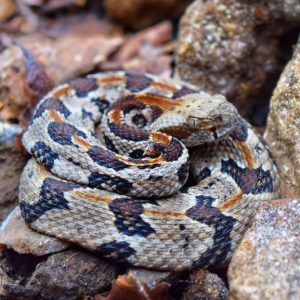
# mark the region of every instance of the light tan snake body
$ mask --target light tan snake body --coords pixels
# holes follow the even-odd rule
[[[90,75],[58,86],[41,100],[23,137],[23,145],[33,156],[25,167],[20,184],[20,205],[24,219],[35,230],[73,242],[107,257],[135,265],[153,269],[178,271],[198,266],[206,267],[227,261],[244,234],[261,202],[278,197],[278,177],[276,167],[264,142],[238,113],[235,108],[220,95],[211,96],[190,85],[172,80],[163,80],[148,74],[129,73],[121,71]]]

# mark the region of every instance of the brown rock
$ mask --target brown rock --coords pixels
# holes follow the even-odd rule
[[[204,300],[208,299],[213,300],[220,300],[227,299],[228,295],[228,291],[226,286],[222,279],[215,274],[207,271],[207,270],[200,269],[191,274],[189,280],[189,284],[185,291],[183,295],[182,300]]]
[[[230,290],[230,299],[244,299],[248,300],[263,299],[300,299],[299,281],[300,275],[300,225],[299,221],[300,217],[300,199],[284,199],[282,200],[274,200],[263,204],[256,217],[252,226],[246,234],[234,255],[230,264],[228,273]]]
[[[4,300],[27,300],[36,299],[37,293],[33,290],[29,288],[24,287],[17,282],[10,278],[0,266],[0,298]]]
[[[270,81],[278,71],[279,65],[278,57],[280,53],[278,41],[278,35],[295,26],[295,16],[292,21],[287,15],[291,10],[287,1],[260,1],[251,2],[245,1],[210,0],[206,1],[198,0],[191,4],[181,20],[179,35],[179,44],[176,56],[177,65],[176,76],[212,93],[220,93],[225,95],[228,99],[236,104],[243,115],[248,115],[254,106],[260,101],[264,100],[262,96],[270,91]],[[280,7],[286,7],[285,13],[280,11]],[[297,14],[299,25],[300,14]],[[275,26],[280,29],[274,31]]]
[[[109,16],[114,20],[126,26],[136,29],[144,28],[157,22],[164,19],[180,15],[184,10],[190,0],[128,0],[124,1],[114,0],[105,0],[104,5]]]
[[[275,0],[271,1],[267,1],[266,3],[262,4],[257,4],[260,6],[266,6],[270,15],[271,20],[282,22],[289,24],[289,26],[294,25],[296,26],[299,25],[300,19],[300,2],[297,0]],[[277,29],[280,30],[280,28]]]
[[[94,296],[99,293],[109,290],[113,280],[118,276],[118,270],[116,265],[101,260],[91,254],[80,252],[74,250],[70,250],[64,252],[52,255],[46,261],[39,264],[33,274],[26,287],[38,292],[40,299],[82,299],[89,296]]]
[[[300,109],[300,38],[296,47],[292,58],[285,68],[275,89],[271,101],[266,134],[266,138],[278,165],[279,172],[281,179],[281,189],[282,195],[289,197],[300,197],[300,125],[299,121]]]
[[[21,215],[19,207],[16,207],[7,217],[2,224],[0,228],[0,248],[9,248],[21,254],[31,254],[35,255],[40,256],[61,251],[68,248],[68,244],[57,239],[52,237],[37,233],[29,228],[25,223]]]

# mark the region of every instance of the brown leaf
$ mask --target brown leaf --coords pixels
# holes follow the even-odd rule
[[[165,21],[160,23],[145,30],[139,32],[127,39],[126,43],[124,45],[115,55],[112,59],[117,62],[123,62],[138,55],[144,43],[145,44],[149,44],[155,46],[159,46],[172,40],[172,25],[170,21]]]
[[[55,27],[50,31],[53,38],[51,39],[44,35],[40,34],[32,34],[21,37],[17,39],[17,43],[27,48],[44,63],[46,71],[55,84],[77,77],[90,72],[96,68],[99,63],[106,62],[109,56],[119,48],[123,44],[124,40],[122,29],[118,26],[115,26],[105,21],[99,21],[89,18],[87,22],[83,22],[76,20],[71,21],[70,18],[67,23],[56,23]]]
[[[79,76],[79,75],[90,72],[97,65],[106,61],[110,54],[118,48],[123,42],[123,37],[113,37],[109,38],[101,35],[66,35],[55,42],[53,51],[54,53],[54,60],[51,66],[53,68],[56,75],[56,81],[62,81]]]
[[[113,286],[109,294],[105,297],[98,295],[95,298],[95,300],[155,300],[159,299],[162,300],[166,300],[170,299],[168,293],[170,286],[169,284],[164,282],[157,285],[153,288],[150,288],[143,282],[134,277],[134,276],[130,274],[128,275],[123,275],[118,277]]]
[[[128,61],[124,63],[122,67],[124,70],[137,71],[146,72],[159,75],[160,77],[165,78],[170,78],[172,70],[171,63],[173,58],[169,55],[162,55],[157,57],[148,59],[142,58],[133,59]]]
[[[0,91],[1,89],[0,100],[1,105],[0,114],[0,120],[7,121],[17,119],[22,111],[25,109],[30,100],[28,95],[25,91],[27,85],[25,80],[26,74],[24,63],[24,58],[22,52],[20,48],[16,46],[11,46],[6,49],[0,53]]]
[[[6,20],[11,17],[11,16],[15,14],[16,10],[15,4],[14,4],[13,0],[4,0],[0,1],[0,22],[2,22]]]

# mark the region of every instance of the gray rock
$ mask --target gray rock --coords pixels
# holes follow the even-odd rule
[[[0,228],[0,247],[4,248],[8,248],[12,249],[21,254],[31,254],[35,255],[40,256],[53,253],[64,250],[69,247],[69,244],[52,237],[38,233],[30,229],[26,224],[21,215],[19,207],[16,207],[7,217],[2,224]]]
[[[223,280],[215,274],[203,269],[200,269],[191,274],[189,280],[190,282],[183,295],[182,300],[208,300],[206,299],[215,300],[222,300],[227,299],[228,295],[228,291],[226,286]]]
[[[71,250],[51,255],[46,261],[39,264],[33,274],[26,287],[27,288],[37,291],[40,299],[82,299],[89,296],[94,296],[105,291],[109,290],[113,280],[117,277],[119,271],[115,264],[100,260],[99,258],[90,254],[72,250]]]
[[[292,56],[292,58],[285,68],[282,74],[273,93],[270,105],[270,110],[265,137],[272,151],[274,157],[278,165],[279,172],[281,179],[281,183],[280,185],[282,193],[285,197],[300,197],[300,118],[299,120],[300,112],[300,38]]]
[[[263,204],[256,217],[252,226],[246,234],[234,255],[230,264],[228,273],[230,290],[230,299],[247,299],[251,300],[270,299],[286,299],[293,300],[300,299],[300,221],[300,199],[284,199],[282,200],[275,200]]]

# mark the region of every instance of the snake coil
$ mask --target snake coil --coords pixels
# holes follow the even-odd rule
[[[59,85],[52,90],[39,103],[23,136],[23,144],[32,157],[28,162],[22,174],[19,197],[22,214],[28,225],[37,231],[76,243],[109,258],[148,268],[178,271],[198,266],[205,267],[222,263],[228,260],[250,223],[260,203],[278,197],[278,177],[276,167],[264,142],[238,113],[233,105],[220,95],[211,96],[188,84],[171,80],[162,80],[152,75],[119,71],[95,74]]]

